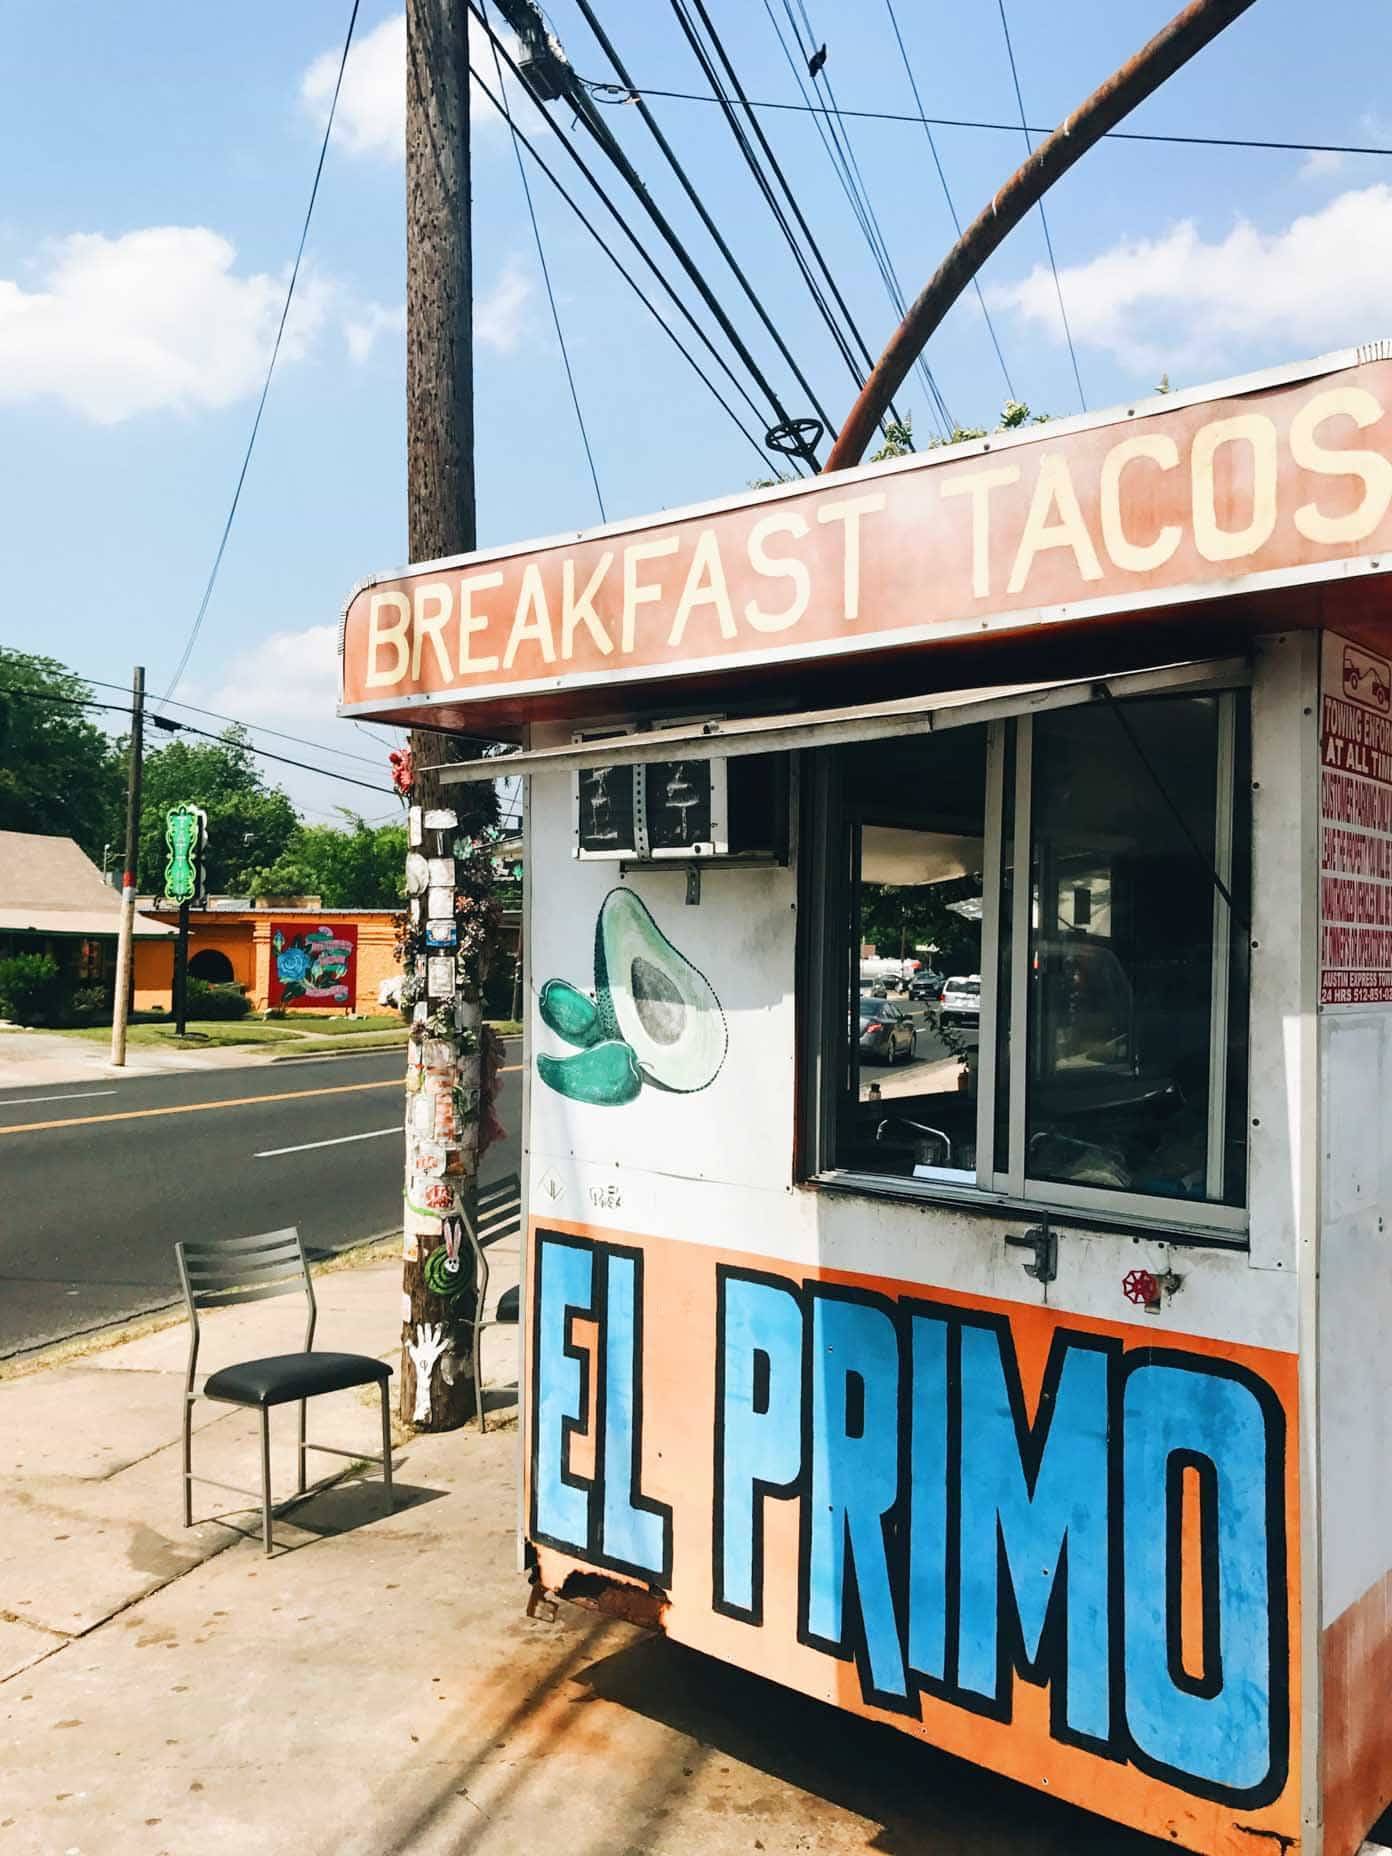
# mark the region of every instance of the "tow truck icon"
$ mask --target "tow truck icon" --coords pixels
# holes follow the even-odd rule
[[[1387,661],[1347,645],[1344,650],[1342,679],[1344,694],[1351,699],[1376,708],[1386,715],[1392,707],[1392,667]]]

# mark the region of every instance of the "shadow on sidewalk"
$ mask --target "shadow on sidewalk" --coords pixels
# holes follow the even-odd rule
[[[934,1749],[883,1724],[867,1721],[654,1635],[595,1663],[575,1677],[593,1696],[652,1719],[695,1741],[647,1776],[640,1794],[629,1793],[635,1812],[628,1840],[642,1850],[657,1836],[673,1797],[711,1757],[726,1756],[881,1826],[865,1847],[886,1856],[923,1856],[928,1849],[974,1856],[1009,1847],[1035,1856],[1155,1856],[1174,1847],[1119,1826]]]

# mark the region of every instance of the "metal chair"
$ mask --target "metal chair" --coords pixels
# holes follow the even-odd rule
[[[269,1418],[272,1406],[299,1401],[298,1499],[307,1493],[306,1452],[312,1450],[382,1465],[388,1514],[392,1509],[391,1436],[387,1385],[393,1367],[371,1356],[312,1351],[317,1318],[314,1288],[298,1230],[293,1227],[261,1235],[217,1240],[187,1240],[174,1246],[192,1330],[184,1399],[183,1444],[184,1526],[192,1527],[192,1485],[195,1481],[247,1496],[255,1492],[192,1474],[192,1406],[199,1395],[193,1390],[200,1343],[199,1308],[241,1305],[303,1287],[309,1313],[303,1351],[241,1362],[212,1373],[203,1385],[203,1398],[260,1410],[261,1431],[263,1543],[266,1555],[272,1553],[272,1521]],[[306,1441],[306,1408],[310,1397],[373,1383],[380,1385],[383,1453],[379,1458]]]
[[[483,1332],[494,1326],[519,1324],[520,1316],[520,1285],[504,1289],[491,1316],[486,1314],[490,1266],[484,1245],[502,1237],[521,1234],[520,1177],[515,1174],[478,1190],[475,1218],[462,1220],[473,1254],[478,1318],[466,1324],[472,1326],[472,1355],[477,1417],[481,1434],[487,1431],[483,1377],[481,1367],[481,1343]]]

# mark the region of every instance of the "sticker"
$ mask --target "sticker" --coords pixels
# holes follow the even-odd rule
[[[419,1238],[409,1230],[403,1230],[402,1257],[405,1262],[417,1261],[419,1257]]]
[[[414,1241],[424,1238],[434,1238],[440,1236],[442,1225],[441,1215],[436,1212],[418,1210],[408,1204],[405,1211],[404,1227],[405,1233]]]
[[[428,809],[423,817],[426,829],[452,831],[458,827],[458,817],[456,811],[446,808]]]
[[[407,1201],[408,1209],[414,1212],[429,1214],[435,1213],[446,1214],[453,1212],[458,1208],[454,1188],[440,1179],[433,1179],[418,1175],[413,1175]]]
[[[455,991],[455,969],[453,957],[437,956],[427,960],[427,990],[434,998],[451,998]]]
[[[418,852],[412,851],[407,854],[405,871],[408,894],[419,895],[427,889],[430,879],[428,861]]]
[[[427,892],[426,909],[428,918],[442,918],[454,914],[455,893],[452,886],[431,886]]]
[[[410,1125],[413,1132],[427,1139],[431,1138],[436,1133],[436,1104],[426,1093],[416,1095],[410,1106]]]
[[[444,1148],[421,1145],[417,1148],[414,1158],[415,1171],[423,1178],[436,1179],[443,1177],[447,1170],[447,1153]]]
[[[424,1000],[419,1000],[412,1006],[412,1021],[416,1024],[424,1025],[429,1015],[428,1003]]]
[[[424,1043],[423,1052],[425,1069],[437,1075],[444,1072],[453,1072],[457,1064],[457,1053],[452,1042],[446,1039],[436,1038],[427,1038]]]
[[[409,905],[411,923],[418,928],[424,919],[425,899],[423,895],[411,897]]]
[[[428,860],[429,885],[452,889],[455,885],[455,860],[451,857],[433,857]]]
[[[420,807],[413,805],[408,810],[408,845],[414,849],[419,847],[422,842],[422,811]]]
[[[538,1183],[538,1191],[540,1198],[548,1204],[554,1206],[566,1196],[566,1186],[554,1172],[548,1169]]]
[[[455,919],[451,916],[427,921],[425,933],[427,946],[441,948],[455,948],[457,941],[457,932]]]

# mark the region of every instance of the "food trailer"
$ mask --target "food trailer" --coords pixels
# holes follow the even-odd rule
[[[342,714],[512,739],[526,784],[526,1071],[522,1553],[534,1584],[650,1621],[683,1643],[1204,1856],[1350,1856],[1392,1797],[1392,1142],[1392,343],[560,538],[415,566],[359,587],[344,614]],[[864,923],[893,895],[970,941],[980,1014],[950,1030],[925,1013],[910,1062],[871,1064],[857,1031]],[[451,767],[446,778],[489,777],[497,762]]]

